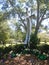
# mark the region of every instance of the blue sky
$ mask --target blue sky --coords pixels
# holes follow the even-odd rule
[[[0,0],[0,5],[3,1],[5,0]]]
[[[46,24],[48,27],[49,23],[49,18],[47,19],[46,19],[41,23],[45,26]]]
[[[4,0],[0,0],[0,10],[1,12],[1,8]]]

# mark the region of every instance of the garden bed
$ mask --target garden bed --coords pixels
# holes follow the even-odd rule
[[[5,61],[0,60],[0,65],[49,65],[49,58],[45,59],[47,60],[42,60],[38,59],[35,55],[31,54],[27,54],[23,55],[20,55],[16,57],[12,58],[9,58]]]

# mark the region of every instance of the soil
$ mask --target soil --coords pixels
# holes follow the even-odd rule
[[[0,65],[49,65],[49,58],[46,59],[48,60],[41,60],[36,57],[36,56],[28,54],[26,54],[24,55],[19,56],[12,58],[8,58],[6,61],[2,62],[4,61],[0,60]]]

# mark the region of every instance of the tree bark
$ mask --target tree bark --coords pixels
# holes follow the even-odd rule
[[[39,0],[37,0],[37,21],[35,31],[34,35],[35,33],[36,37],[39,29]]]
[[[26,35],[25,44],[29,45],[27,46],[30,47],[30,42],[29,44],[30,40],[31,30],[31,22],[28,18],[27,21],[27,28]]]

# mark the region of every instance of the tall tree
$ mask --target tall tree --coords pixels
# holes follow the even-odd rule
[[[25,43],[28,43],[29,46],[30,35],[31,33],[31,25],[33,20],[31,19],[36,19],[36,26],[35,31],[35,35],[37,35],[39,28],[43,19],[44,19],[44,14],[45,16],[47,9],[48,11],[49,4],[48,6],[49,1],[47,0],[5,0],[5,1],[2,8],[4,17],[5,19],[8,18],[6,19],[12,18],[16,18],[14,17],[18,18],[18,22],[20,25],[21,26],[25,29],[26,33],[26,38]],[[37,14],[37,17],[34,16]],[[37,11],[36,13],[34,12]]]
[[[49,11],[49,4],[48,6],[49,1],[47,0],[36,0],[37,2],[37,21],[35,31],[35,35],[37,35],[39,28],[43,20],[47,18],[48,17],[44,18],[44,15],[46,15],[46,11]]]
[[[34,16],[35,15],[29,12],[32,12],[33,9],[33,5],[32,5],[33,2],[32,0],[30,1],[30,0],[29,1],[26,1],[24,0],[24,1],[19,0],[19,1],[17,0],[17,3],[16,0],[13,1],[13,0],[6,0],[6,2],[3,4],[4,6],[2,8],[4,12],[4,16],[5,16],[5,18],[11,18],[11,17],[14,17],[14,18],[18,16],[18,20],[19,22],[18,22],[20,24],[20,26],[22,26],[25,30],[26,31],[26,40],[25,41],[26,44],[28,42],[29,43],[29,40],[30,40],[30,34],[31,34],[31,19],[32,19],[32,17],[36,17]],[[7,10],[7,7],[9,10]],[[29,8],[31,11],[29,11]],[[9,7],[9,5],[11,6]],[[29,13],[31,14],[29,15]],[[12,8],[10,9],[10,8]],[[20,21],[22,21],[20,22]],[[31,4],[31,5],[30,5]]]

